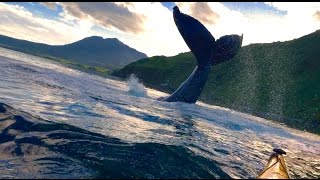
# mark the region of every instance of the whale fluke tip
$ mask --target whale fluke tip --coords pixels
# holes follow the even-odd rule
[[[178,7],[176,6],[173,7],[174,12],[179,13],[180,13],[180,11]]]
[[[242,45],[243,39],[243,32],[241,35],[240,41],[241,41],[240,45]]]

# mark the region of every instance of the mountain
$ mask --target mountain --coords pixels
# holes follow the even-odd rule
[[[320,134],[320,29],[318,31],[294,40],[283,42],[253,44],[242,47],[237,55],[231,61],[217,65],[212,68],[208,80],[199,100],[207,103],[230,108],[242,112],[248,113],[269,119],[284,123],[288,126]],[[113,74],[119,77],[126,78],[131,74],[135,74],[146,86],[165,91],[170,93],[177,89],[182,82],[188,77],[196,65],[196,60],[191,52],[187,52],[172,57],[158,56],[142,59],[130,64],[118,71],[114,71]]]
[[[49,45],[40,43],[36,43],[24,40],[17,39],[6,36],[0,35],[0,46],[2,47],[11,49],[31,54],[45,57],[49,57],[60,58],[77,63],[86,65],[91,66],[100,67],[104,67],[111,70],[118,69],[124,67],[124,66],[142,58],[146,58],[147,55],[136,50],[126,45],[117,39],[115,38],[110,38],[104,39],[101,37],[96,36],[88,37],[76,42],[70,44],[62,45]]]

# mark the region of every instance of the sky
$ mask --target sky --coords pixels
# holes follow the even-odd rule
[[[183,52],[190,51],[176,28],[173,18],[172,9],[175,5],[178,6],[181,12],[192,16],[200,21],[210,32],[217,39],[225,35],[234,34],[243,35],[243,46],[255,43],[269,43],[279,41],[285,41],[295,39],[313,32],[320,29],[320,2],[0,2],[0,34],[20,39],[53,45],[60,45],[72,43],[90,36],[100,36],[104,38],[117,38],[124,43],[131,47],[148,55],[149,57],[157,55],[173,56]]]

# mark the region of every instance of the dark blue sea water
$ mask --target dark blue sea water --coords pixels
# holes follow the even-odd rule
[[[267,120],[221,107],[209,105],[199,102],[195,104],[159,102],[155,99],[167,94],[150,89],[146,89],[133,78],[128,82],[122,82],[85,73],[64,67],[53,61],[0,48],[0,178],[255,178],[265,165],[273,148],[282,148],[288,153],[285,157],[290,176],[294,178],[320,178],[320,136],[301,131],[295,130]]]

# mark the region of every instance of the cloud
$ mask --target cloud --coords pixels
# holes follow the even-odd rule
[[[277,19],[278,23],[271,24],[273,28],[278,30],[275,35],[280,41],[289,40],[303,36],[313,32],[318,29],[320,29],[319,21],[315,18],[317,13],[320,9],[320,2],[274,2],[270,3],[265,3],[280,10],[288,12],[284,17]],[[278,34],[282,34],[282,36],[278,37],[276,35]]]
[[[119,39],[123,42],[128,45],[144,52],[149,56],[160,55],[172,56],[182,52],[186,52],[190,50],[185,43],[174,23],[172,11],[165,7],[159,2],[133,2],[130,7],[130,11],[144,15],[146,17],[143,26],[145,32],[132,36],[120,37]]]
[[[23,39],[35,42],[57,45],[69,43],[90,35],[92,32],[88,31],[89,27],[81,26],[81,24],[74,24],[71,26],[63,22],[55,20],[51,20],[34,16],[33,14],[22,7],[17,5],[9,5],[4,3],[0,3],[0,13],[2,17],[0,24],[0,33],[4,35],[10,36],[16,38]]]
[[[137,50],[145,53],[149,56],[161,55],[172,56],[182,52],[190,51],[177,29],[173,19],[173,15],[171,11],[158,2],[134,2],[128,3],[124,2],[106,3],[57,2],[56,4],[63,7],[63,11],[55,18],[47,19],[43,16],[39,16],[21,6],[0,3],[0,12],[1,16],[0,27],[0,34],[36,42],[40,42],[54,45],[71,43],[89,36],[101,36],[105,38],[117,38],[124,43]],[[203,23],[216,39],[229,34],[244,34],[243,46],[254,43],[265,43],[290,40],[311,33],[320,28],[318,3],[312,5],[308,4],[298,4],[301,8],[291,5],[273,3],[272,6],[287,12],[285,16],[280,16],[273,14],[246,13],[230,9],[218,2],[196,3],[191,3],[177,2],[176,4],[183,13],[193,16]]]
[[[182,52],[190,51],[184,42],[174,23],[171,11],[164,7],[159,3],[142,2],[122,3],[114,3],[120,7],[124,7],[134,14],[138,14],[144,17],[144,22],[140,25],[143,30],[143,33],[134,34],[125,32],[117,29],[118,28],[108,28],[97,23],[90,16],[83,18],[78,18],[73,15],[67,10],[60,12],[60,17],[50,20],[43,17],[39,17],[21,6],[13,5],[9,5],[4,3],[0,3],[0,12],[2,19],[0,22],[0,34],[26,40],[54,45],[58,45],[71,43],[89,36],[101,36],[105,38],[117,38],[124,43],[137,50],[145,53],[149,56],[160,55],[172,56]],[[63,5],[62,2],[58,2],[59,5]],[[87,16],[84,13],[82,16]],[[69,6],[72,9],[76,9],[74,8]]]
[[[316,11],[313,15],[313,17],[319,21],[320,21],[320,11]]]
[[[314,13],[315,13],[320,10],[320,3],[318,2],[267,2],[265,3],[280,10],[285,11],[287,12],[287,16],[290,17],[294,18],[298,18],[299,20],[308,18],[310,19]]]
[[[224,35],[231,34],[236,34],[240,35],[244,33],[243,46],[255,43],[269,43],[277,41],[285,41],[300,37],[311,33],[320,28],[319,21],[314,20],[316,16],[315,11],[320,9],[320,3],[290,3],[280,2],[266,3],[266,4],[286,12],[286,15],[270,14],[256,12],[248,13],[242,13],[239,11],[233,10],[226,7],[221,3],[215,2],[206,2],[207,6],[216,14],[220,17],[214,24],[206,21],[202,18],[198,18],[199,21],[203,23],[216,39]],[[177,2],[176,4],[183,13],[191,15],[193,13],[191,8],[199,7],[200,2],[189,3],[183,2]],[[207,18],[214,17],[215,15],[208,13]],[[203,8],[198,8],[200,13]]]
[[[75,17],[81,19],[86,19],[91,20],[95,23],[105,27],[106,28],[115,28],[121,31],[131,33],[139,33],[144,31],[143,25],[145,18],[143,15],[132,12],[129,9],[130,3],[123,4],[119,4],[110,2],[62,2],[60,3],[66,12]]]
[[[216,13],[209,7],[207,2],[198,2],[196,3],[195,3],[190,6],[191,10],[191,15],[197,19],[205,23],[210,24],[217,24],[215,23],[219,20],[220,16]]]
[[[54,2],[41,2],[39,3],[46,7],[52,10],[56,10],[57,8],[57,4]]]

